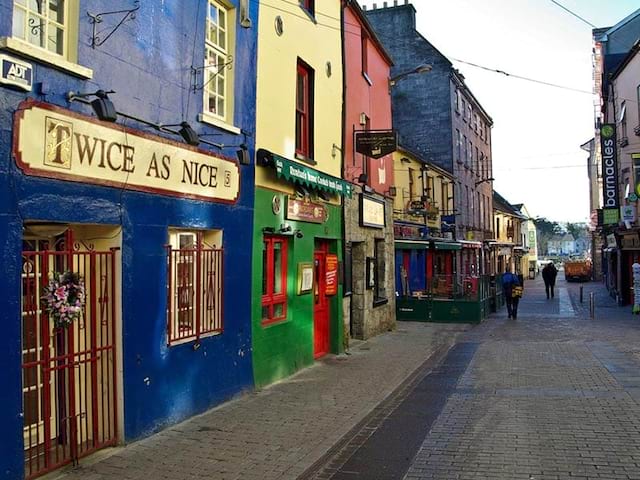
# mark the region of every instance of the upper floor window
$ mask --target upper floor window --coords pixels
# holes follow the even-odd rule
[[[296,99],[296,154],[301,156],[305,159],[313,159],[313,94],[314,72],[310,67],[299,60],[297,66]]]
[[[230,96],[231,98],[228,64],[231,52],[230,39],[231,11],[221,3],[215,0],[208,0],[208,6],[206,19],[205,57],[204,80],[204,111],[221,120],[232,123],[228,117],[230,109]]]
[[[467,107],[466,115],[469,122],[470,124],[472,120],[472,110],[471,103],[470,105],[468,102]]]
[[[627,133],[626,110],[626,101],[622,101],[621,108],[619,117],[620,129],[620,143],[624,146],[628,141]]]
[[[361,62],[362,72],[366,79],[369,80],[368,73],[368,50],[369,38],[367,32],[363,29],[361,29]]]
[[[462,141],[460,129],[456,129],[456,159],[457,161],[461,161],[461,145]]]
[[[463,97],[461,103],[462,115],[463,119],[466,123],[467,120],[466,111],[466,103]]]
[[[315,16],[315,0],[300,0],[300,5],[306,10],[313,16]]]
[[[460,111],[461,107],[460,108],[461,98],[459,90],[456,90],[455,93],[455,110],[459,115]]]
[[[14,0],[13,7],[13,36],[25,41],[30,44],[66,58],[68,54],[69,22],[68,0]]]
[[[638,114],[638,125],[640,125],[640,83],[637,87],[637,96]]]

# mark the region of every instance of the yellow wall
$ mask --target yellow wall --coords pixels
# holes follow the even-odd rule
[[[394,214],[396,219],[421,223],[424,218],[404,214],[410,200],[420,201],[423,191],[422,169],[425,165],[410,153],[403,150],[399,150],[393,153],[394,171],[394,183],[396,187],[396,196],[394,200]],[[425,187],[431,185],[433,191],[429,192],[430,203],[438,207],[439,213],[436,219],[428,220],[427,224],[433,228],[440,229],[441,215],[450,214],[453,207],[453,199],[447,199],[453,196],[453,181],[451,176],[427,164],[427,175],[431,181],[423,183]],[[447,198],[443,203],[442,195],[443,183],[449,184]],[[410,169],[413,170],[413,196],[410,196]]]
[[[258,29],[258,60],[256,146],[276,153],[288,159],[295,160],[295,102],[297,61],[298,57],[314,69],[314,158],[316,165],[303,164],[337,177],[341,177],[342,119],[342,96],[343,82],[341,37],[340,30],[341,0],[323,0],[316,2],[316,18],[322,25],[314,23],[305,11],[295,2],[278,2],[278,9],[267,7],[261,8]],[[283,190],[285,184],[276,181],[273,169],[256,168],[256,185]],[[283,19],[283,35],[278,36],[274,27],[277,15]],[[331,62],[331,76],[327,77],[327,62]],[[339,149],[333,148],[334,143]]]

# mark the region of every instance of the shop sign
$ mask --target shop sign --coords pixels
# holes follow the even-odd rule
[[[31,91],[33,80],[33,66],[29,63],[11,57],[6,55],[0,55],[0,84],[14,86],[26,91]]]
[[[97,121],[71,111],[41,102],[27,101],[21,104],[14,122],[14,157],[18,166],[28,175],[110,186],[117,188],[169,195],[223,203],[235,203],[239,197],[240,171],[236,161],[178,143],[121,126]]]
[[[617,244],[615,234],[608,234],[606,237],[606,242],[607,248],[613,248],[617,247]]]
[[[416,200],[407,202],[406,212],[407,214],[417,216],[425,216],[427,212],[427,204],[423,201]]]
[[[465,234],[465,239],[470,241],[473,240],[474,240],[475,236],[474,232],[472,231],[467,231]]]
[[[635,235],[626,235],[621,237],[621,245],[622,249],[640,249],[640,239],[637,234],[633,234]]]
[[[287,197],[287,211],[286,218],[289,220],[294,220],[313,223],[321,223],[325,222],[328,216],[326,208],[323,204],[316,202],[312,202],[309,198],[299,199],[292,197]]]
[[[338,259],[337,255],[333,254],[328,254],[326,257],[326,283],[325,294],[329,296],[330,295],[337,295],[338,277]]]
[[[360,202],[361,212],[360,219],[360,225],[364,227],[380,228],[384,228],[386,224],[385,219],[385,202],[376,198],[364,195],[360,195]]]
[[[602,215],[603,225],[607,225],[616,224],[619,222],[619,213],[620,213],[618,208],[602,208]]]
[[[355,144],[357,152],[369,157],[377,159],[389,154],[397,150],[397,132],[394,130],[368,130],[355,133]]]
[[[615,124],[603,124],[600,129],[602,157],[603,192],[604,204],[604,208],[613,208],[617,209],[619,206],[618,177],[617,154],[616,131]]]
[[[394,227],[394,239],[423,239],[426,233],[424,228],[416,226],[395,224]]]
[[[264,166],[270,166],[274,167],[279,178],[283,178],[286,180],[308,186],[315,189],[329,192],[335,194],[350,197],[352,196],[352,187],[350,183],[338,178],[300,164],[263,149],[257,151],[258,164]]]
[[[631,223],[635,222],[636,218],[636,210],[634,205],[628,205],[620,207],[620,213],[622,221]]]

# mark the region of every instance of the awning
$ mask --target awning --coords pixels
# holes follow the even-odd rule
[[[264,166],[271,166],[275,168],[278,177],[293,182],[315,189],[329,192],[335,194],[350,197],[352,196],[352,185],[348,182],[306,166],[298,162],[287,159],[276,154],[260,148],[257,155],[260,163]]]
[[[428,249],[431,244],[427,241],[428,242],[420,241],[395,241],[395,249],[414,249],[419,250]]]
[[[463,248],[462,247],[461,243],[449,242],[442,242],[434,241],[434,246],[436,250],[460,250]]]

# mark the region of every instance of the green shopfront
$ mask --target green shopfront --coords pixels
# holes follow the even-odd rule
[[[462,242],[428,238],[420,239],[408,239],[406,235],[408,229],[404,226],[403,230],[396,228],[396,308],[397,320],[436,322],[479,323],[489,314],[489,277],[483,275],[460,273],[457,268],[463,247]]]
[[[329,353],[339,353],[343,350],[342,305],[342,286],[339,272],[342,264],[342,196],[351,196],[351,185],[343,180],[261,149],[258,153],[257,167],[263,179],[262,185],[256,187],[254,225],[252,299],[252,335],[254,378],[257,386],[263,386],[288,376],[313,363],[315,359]]]

